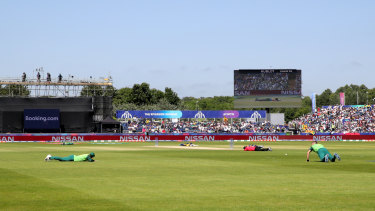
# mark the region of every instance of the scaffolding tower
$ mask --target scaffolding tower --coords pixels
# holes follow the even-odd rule
[[[41,72],[43,73],[43,69],[37,69],[37,73],[39,73],[36,78],[27,79],[25,73],[19,78],[0,78],[0,85],[2,92],[1,94],[4,96],[23,96],[22,92],[26,90],[31,91],[29,96],[34,97],[72,97],[97,95],[101,95],[105,96],[107,92],[112,90],[108,88],[113,86],[112,79],[110,76],[105,78],[93,79],[91,76],[90,79],[86,80],[75,79],[73,76],[69,75],[67,79],[62,78],[61,74],[56,78],[51,78],[51,74],[47,74],[46,78],[42,77]],[[84,87],[89,87],[86,94],[81,92]]]

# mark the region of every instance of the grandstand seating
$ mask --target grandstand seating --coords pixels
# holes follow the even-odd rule
[[[160,121],[154,121],[156,122],[148,121],[147,123],[145,119],[138,119],[135,121],[131,121],[123,124],[124,132],[127,133],[139,133],[143,132],[154,133],[215,133],[274,133],[285,132],[288,130],[287,126],[281,125],[272,125],[268,122],[260,123],[255,123],[247,121],[241,121],[237,120],[230,123],[229,122],[214,120],[196,121],[192,121],[182,120],[178,122],[172,122],[168,120]]]
[[[192,133],[283,133],[293,131],[297,131],[301,134],[308,134],[327,133],[331,134],[336,133],[371,133],[375,132],[375,111],[373,106],[324,106],[313,113],[309,113],[294,120],[290,121],[288,125],[271,125],[271,123],[267,121],[262,123],[256,123],[248,121],[240,121],[237,119],[230,122],[219,120],[190,121],[181,119],[179,122],[172,122],[167,119],[160,121],[152,121],[144,119],[137,119],[123,124],[124,132],[127,133],[187,133],[187,132]]]
[[[373,106],[367,105],[365,106],[326,106],[319,108],[316,112],[307,114],[294,120],[289,123],[289,127],[299,129],[303,133],[308,133],[312,134],[321,133],[370,133],[375,132],[375,111]]]

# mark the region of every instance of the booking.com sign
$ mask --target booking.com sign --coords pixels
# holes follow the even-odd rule
[[[59,109],[25,109],[24,112],[24,128],[27,129],[59,129],[60,127],[60,113]]]

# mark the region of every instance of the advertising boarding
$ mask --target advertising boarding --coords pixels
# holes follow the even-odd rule
[[[266,110],[255,110],[257,111],[249,110],[204,110],[200,111],[192,110],[181,111],[177,110],[165,110],[153,111],[145,110],[141,111],[135,110],[127,110],[129,111],[121,110],[116,111],[116,118],[120,119],[141,118],[193,118],[197,119],[214,118],[237,118],[258,119],[262,119],[266,118]]]
[[[38,129],[59,129],[60,127],[60,113],[59,109],[25,109],[24,112],[24,129],[30,129],[34,130]]]

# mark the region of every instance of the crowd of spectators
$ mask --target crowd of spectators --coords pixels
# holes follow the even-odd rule
[[[288,80],[288,74],[286,73],[259,73],[255,74],[253,73],[249,73],[247,74],[242,74],[237,76],[234,81],[235,81],[235,90],[289,90],[288,85],[289,87]]]
[[[152,121],[148,119],[133,119],[123,124],[124,132],[127,133],[282,133],[287,131],[287,126],[281,125],[272,125],[267,121],[262,123],[258,122],[244,121],[237,120],[233,121],[213,120],[205,120],[201,121],[195,120],[191,121],[187,120],[181,120],[177,122],[173,122],[168,120],[168,119],[160,121]]]
[[[330,106],[328,107],[320,108],[315,112],[307,114],[289,122],[287,125],[272,125],[269,121],[261,122],[245,121],[237,119],[228,120],[211,120],[181,119],[176,122],[166,119],[157,121],[153,121],[149,119],[139,119],[135,118],[129,120],[123,124],[124,133],[283,133],[288,132],[312,134],[321,133],[367,133],[371,133],[375,132],[375,109],[371,106],[354,107],[346,106]]]
[[[373,107],[369,106],[356,107],[344,106],[328,106],[330,107],[319,108],[316,112],[307,114],[294,120],[289,123],[289,128],[294,128],[299,130],[303,133],[309,133],[313,134],[318,133],[358,133],[375,132],[375,111]]]

